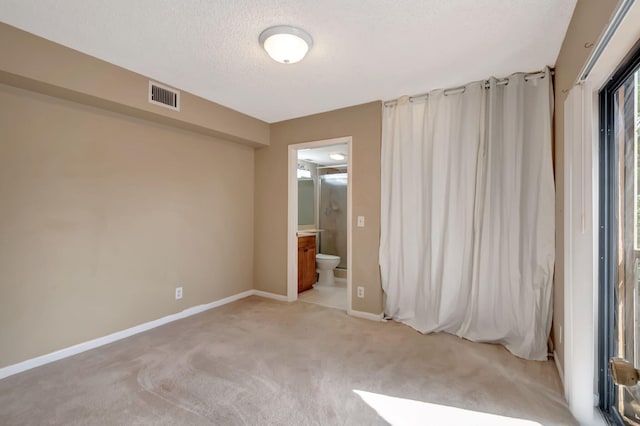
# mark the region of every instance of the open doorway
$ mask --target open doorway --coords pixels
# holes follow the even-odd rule
[[[351,137],[340,138],[289,145],[288,174],[289,178],[288,199],[288,280],[287,293],[289,301],[300,300],[340,309],[351,312],[351,211],[352,190],[351,167],[352,158]]]

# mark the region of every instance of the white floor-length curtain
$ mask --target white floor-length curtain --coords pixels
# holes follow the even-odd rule
[[[483,89],[481,83],[474,83],[459,95],[445,95],[443,91],[432,92],[427,100],[409,102],[408,98],[400,99],[396,107],[384,109],[382,157],[382,235],[380,255],[384,289],[387,295],[386,313],[424,332],[457,329],[463,319],[471,284],[473,242],[472,237],[477,156],[482,132]]]
[[[386,314],[423,332],[445,331],[476,341],[501,343],[516,355],[530,359],[546,359],[546,342],[551,320],[551,295],[554,258],[554,189],[551,150],[552,95],[548,70],[544,78],[525,79],[523,74],[511,75],[508,85],[499,85],[492,79],[487,90],[482,83],[468,84],[463,91],[434,91],[425,100],[400,99],[396,106],[384,107],[382,151],[382,194],[380,262],[383,288],[386,294]]]

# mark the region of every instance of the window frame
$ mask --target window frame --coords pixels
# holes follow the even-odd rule
[[[614,262],[617,261],[615,246],[616,228],[615,218],[610,207],[616,202],[615,150],[614,120],[614,97],[618,89],[640,68],[640,41],[638,41],[621,63],[599,94],[599,233],[598,238],[599,248],[598,331],[598,378],[599,408],[608,418],[618,424],[625,424],[615,405],[615,387],[608,368],[608,360],[614,355],[615,337],[615,273]]]

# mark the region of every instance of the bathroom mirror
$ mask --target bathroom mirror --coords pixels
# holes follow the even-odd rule
[[[314,183],[313,179],[307,178],[300,178],[298,181],[298,225],[314,225],[315,221],[315,198]]]

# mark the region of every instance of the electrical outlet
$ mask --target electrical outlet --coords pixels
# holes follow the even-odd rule
[[[177,300],[182,299],[183,295],[183,287],[177,287],[175,290],[175,299]]]
[[[364,287],[360,286],[358,286],[357,289],[357,297],[360,298],[364,298]]]
[[[365,225],[365,217],[363,216],[357,216],[357,227],[364,227]]]

